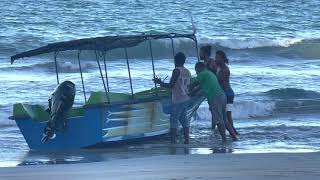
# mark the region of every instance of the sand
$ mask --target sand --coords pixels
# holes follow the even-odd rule
[[[7,180],[19,179],[28,180],[53,180],[76,179],[84,180],[103,179],[168,179],[172,180],[189,179],[235,179],[240,180],[263,179],[286,179],[290,180],[299,179],[312,179],[316,180],[320,179],[320,153],[272,153],[268,154],[228,154],[194,155],[166,155],[143,158],[138,158],[91,163],[51,165],[29,166],[18,167],[0,168],[0,180]]]

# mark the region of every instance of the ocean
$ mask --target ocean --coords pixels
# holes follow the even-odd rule
[[[213,1],[163,0],[159,1],[125,0],[104,1],[92,0],[48,1],[19,0],[15,1],[3,0],[0,5],[0,78],[0,166],[71,163],[101,161],[123,158],[140,157],[162,154],[204,154],[227,153],[300,152],[320,152],[320,1],[316,0],[303,1],[295,0],[272,0],[268,1],[258,0],[219,0]],[[202,104],[191,124],[191,144],[188,148],[168,146],[169,140],[165,138],[130,144],[125,144],[116,146],[67,152],[42,152],[30,151],[14,121],[8,119],[12,114],[13,103],[24,102],[46,105],[48,97],[56,85],[55,72],[52,54],[18,60],[11,66],[9,56],[55,42],[92,37],[112,35],[124,35],[148,33],[192,33],[190,18],[191,14],[196,23],[199,46],[209,44],[213,46],[213,54],[217,50],[224,50],[230,60],[231,84],[236,94],[233,114],[235,125],[241,135],[239,141],[224,146],[220,144],[219,136],[210,129],[210,114],[206,103]],[[134,92],[153,87],[150,57],[143,44],[138,47],[128,49]],[[109,52],[107,61],[110,80],[110,91],[130,92],[125,56],[121,50]],[[60,80],[70,80],[76,83],[77,92],[75,105],[80,105],[84,102],[77,62],[77,52],[59,53],[58,60]],[[154,44],[156,75],[162,77],[169,75],[174,67],[170,41],[159,41]],[[84,52],[82,58],[85,84],[89,91],[103,90],[93,52]],[[194,44],[187,40],[174,40],[175,50],[187,54],[187,67],[194,74],[194,65],[197,61]]]

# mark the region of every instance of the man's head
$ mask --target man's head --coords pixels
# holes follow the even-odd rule
[[[217,51],[216,52],[215,59],[217,64],[219,65],[222,64],[228,64],[229,62],[229,61],[224,51],[219,50]]]
[[[186,55],[185,57],[184,53],[180,52],[176,54],[174,58],[174,62],[176,67],[180,67],[184,65],[186,59]]]
[[[200,52],[199,55],[201,60],[208,61],[210,56],[211,56],[211,46],[209,45],[205,45],[207,46],[203,46],[200,48]]]
[[[197,62],[195,66],[195,70],[197,74],[198,74],[203,71],[206,67],[206,65],[202,62]]]

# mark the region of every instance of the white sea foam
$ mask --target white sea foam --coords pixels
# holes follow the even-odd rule
[[[302,42],[303,39],[299,38],[291,38],[271,39],[262,39],[264,38],[258,39],[240,39],[222,38],[218,38],[214,39],[210,38],[200,38],[200,43],[205,44],[213,44],[228,48],[235,49],[249,49],[253,48],[270,47],[288,47],[295,44]]]
[[[239,102],[235,102],[234,105],[233,118],[236,119],[244,119],[249,118],[264,117],[271,116],[273,113],[274,108],[275,110],[275,103],[273,102],[260,102],[246,101],[243,101]],[[211,114],[206,104],[205,104],[199,108],[197,112],[197,120],[210,120],[211,118]]]

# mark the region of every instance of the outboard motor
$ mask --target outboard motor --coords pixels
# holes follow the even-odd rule
[[[50,115],[50,119],[47,124],[47,125],[44,129],[44,131],[42,141],[44,143],[48,142],[49,139],[54,139],[56,135],[55,134],[56,131],[60,129],[65,129],[67,125],[66,118],[67,120],[66,114],[72,107],[74,102],[75,94],[75,84],[70,81],[64,81],[55,88],[48,101],[49,102],[49,106],[47,110],[47,111]]]

